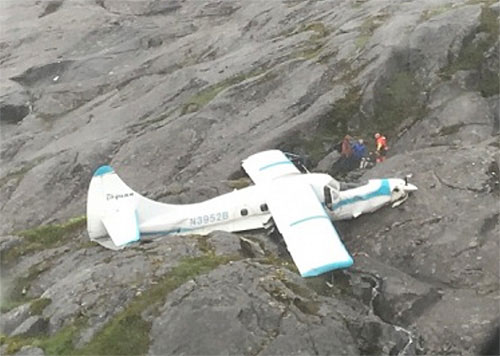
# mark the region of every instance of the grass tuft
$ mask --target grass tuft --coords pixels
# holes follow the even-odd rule
[[[218,83],[208,87],[192,97],[184,104],[181,110],[181,116],[189,113],[197,112],[215,98],[219,93],[228,88],[234,85],[236,85],[248,79],[259,75],[264,73],[264,69],[257,69],[247,73],[238,74],[228,78]]]
[[[74,354],[85,355],[131,355],[146,354],[149,347],[149,334],[151,323],[142,319],[141,314],[148,308],[157,308],[164,302],[167,295],[189,280],[201,274],[207,273],[218,266],[234,259],[228,256],[216,256],[210,252],[202,256],[184,259],[177,266],[163,277],[151,288],[135,298],[126,308],[107,324],[90,342],[81,349],[75,350]]]
[[[163,304],[168,294],[189,280],[199,275],[207,273],[220,265],[235,259],[231,256],[216,256],[212,253],[207,253],[203,256],[183,259],[178,265],[160,279],[152,287],[136,297],[119,313],[102,328],[89,343],[80,348],[75,348],[73,340],[88,323],[87,318],[80,317],[72,324],[62,328],[54,334],[34,337],[8,337],[4,335],[0,335],[1,344],[7,344],[7,353],[11,354],[16,352],[26,345],[42,348],[47,355],[132,355],[147,354],[149,347],[149,333],[151,326],[151,322],[144,320],[141,315],[146,310],[150,308],[157,308]],[[32,303],[32,307],[36,310],[44,308],[51,301],[40,299]]]
[[[481,93],[483,97],[489,97],[500,93],[500,76],[498,67],[493,69],[489,68],[485,64],[486,53],[494,46],[499,37],[500,33],[498,23],[498,16],[495,11],[486,6],[483,6],[480,17],[480,24],[474,33],[464,39],[462,47],[458,56],[451,61],[448,66],[443,69],[440,75],[444,79],[450,79],[457,71],[466,70],[477,70],[479,74],[478,83],[478,89]]]
[[[52,303],[52,300],[49,298],[39,298],[34,300],[33,300],[30,305],[30,314],[33,315],[41,315],[43,311],[48,305]]]
[[[59,246],[65,242],[63,238],[72,233],[86,226],[86,216],[82,216],[73,218],[61,224],[52,224],[41,226],[31,229],[15,232],[12,234],[24,237],[23,241],[9,249],[1,252],[0,256],[2,265],[6,265],[12,262],[21,256],[29,254],[38,251]]]

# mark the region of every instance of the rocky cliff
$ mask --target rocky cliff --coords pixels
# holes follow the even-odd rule
[[[203,1],[193,0],[129,1],[109,0],[0,1],[0,115],[1,133],[0,211],[2,295],[1,353],[36,354],[392,354],[490,354],[498,344],[499,302],[499,28],[499,2],[484,0],[350,0]],[[298,276],[279,236],[269,237],[263,233],[232,234],[216,232],[208,236],[166,237],[116,253],[89,242],[85,230],[86,191],[94,169],[109,163],[133,189],[161,202],[193,203],[232,190],[234,181],[244,176],[239,161],[263,149],[276,148],[304,155],[311,170],[331,171],[336,143],[347,133],[370,142],[375,131],[381,131],[389,138],[390,156],[384,163],[362,173],[362,178],[412,175],[419,191],[402,206],[336,225],[356,261],[352,268],[305,280]]]

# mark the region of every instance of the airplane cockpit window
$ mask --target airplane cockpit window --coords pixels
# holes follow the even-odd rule
[[[334,179],[333,179],[326,185],[332,189],[337,191],[340,190],[340,185],[338,181]]]
[[[328,184],[324,186],[324,199],[326,207],[332,210],[334,205],[340,200],[339,189],[340,191],[340,184],[335,180],[331,180]]]
[[[303,157],[299,155],[288,152],[284,152],[285,156],[290,160],[301,173],[307,173],[309,172],[307,168],[306,167],[306,159]]]

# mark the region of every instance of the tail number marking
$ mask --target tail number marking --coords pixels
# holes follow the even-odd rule
[[[229,215],[228,211],[222,211],[224,212],[220,212],[203,215],[198,216],[191,218],[190,219],[190,226],[198,226],[210,224],[211,224],[229,219]]]

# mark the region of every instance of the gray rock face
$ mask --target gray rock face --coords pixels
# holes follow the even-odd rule
[[[270,355],[277,354],[310,354],[315,352],[323,354],[335,349],[338,354],[354,354],[360,352],[353,346],[354,342],[340,313],[329,306],[324,306],[324,310],[319,310],[319,302],[311,300],[318,297],[311,293],[310,299],[297,294],[280,279],[275,270],[258,265],[243,262],[215,270],[207,276],[199,278],[192,284],[186,285],[173,293],[154,322],[151,331],[153,342],[150,349],[150,354],[256,354]],[[301,283],[297,288],[304,288],[304,281],[287,271],[294,283]],[[250,278],[241,279],[243,270]],[[328,330],[335,330],[335,334],[328,337]]]
[[[20,306],[13,309],[6,313],[2,314],[2,321],[0,325],[1,329],[1,333],[5,335],[9,335],[21,325],[29,316],[29,304],[24,304]]]
[[[499,6],[495,1],[314,1],[114,1],[1,1],[0,62],[0,234],[2,300],[20,306],[2,314],[2,334],[19,334],[23,341],[55,336],[73,329],[67,352],[77,353],[114,334],[115,321],[127,313],[144,322],[145,345],[138,354],[478,354],[498,327],[500,181],[498,24]],[[306,280],[299,278],[283,242],[277,234],[215,232],[207,236],[163,237],[114,253],[88,242],[84,226],[66,231],[63,237],[54,240],[55,227],[36,241],[19,235],[19,231],[85,214],[87,188],[95,168],[110,163],[130,187],[153,199],[176,204],[197,202],[234,189],[230,184],[245,176],[239,164],[247,155],[273,147],[305,156],[309,170],[329,172],[338,156],[335,145],[346,134],[365,139],[369,151],[373,150],[373,133],[380,131],[389,138],[388,160],[370,170],[350,172],[348,179],[414,175],[410,180],[420,188],[404,205],[335,225],[355,260],[353,268]],[[52,300],[38,315],[30,315],[30,302],[42,297]],[[14,352],[40,354],[40,348],[26,348]],[[8,336],[1,353],[15,345]]]
[[[38,316],[30,316],[19,325],[9,336],[17,336],[21,335],[26,336],[33,336],[45,333],[47,328],[47,320],[44,319]]]
[[[17,352],[13,355],[20,356],[44,356],[45,354],[42,349],[41,349],[37,347],[24,346]]]

